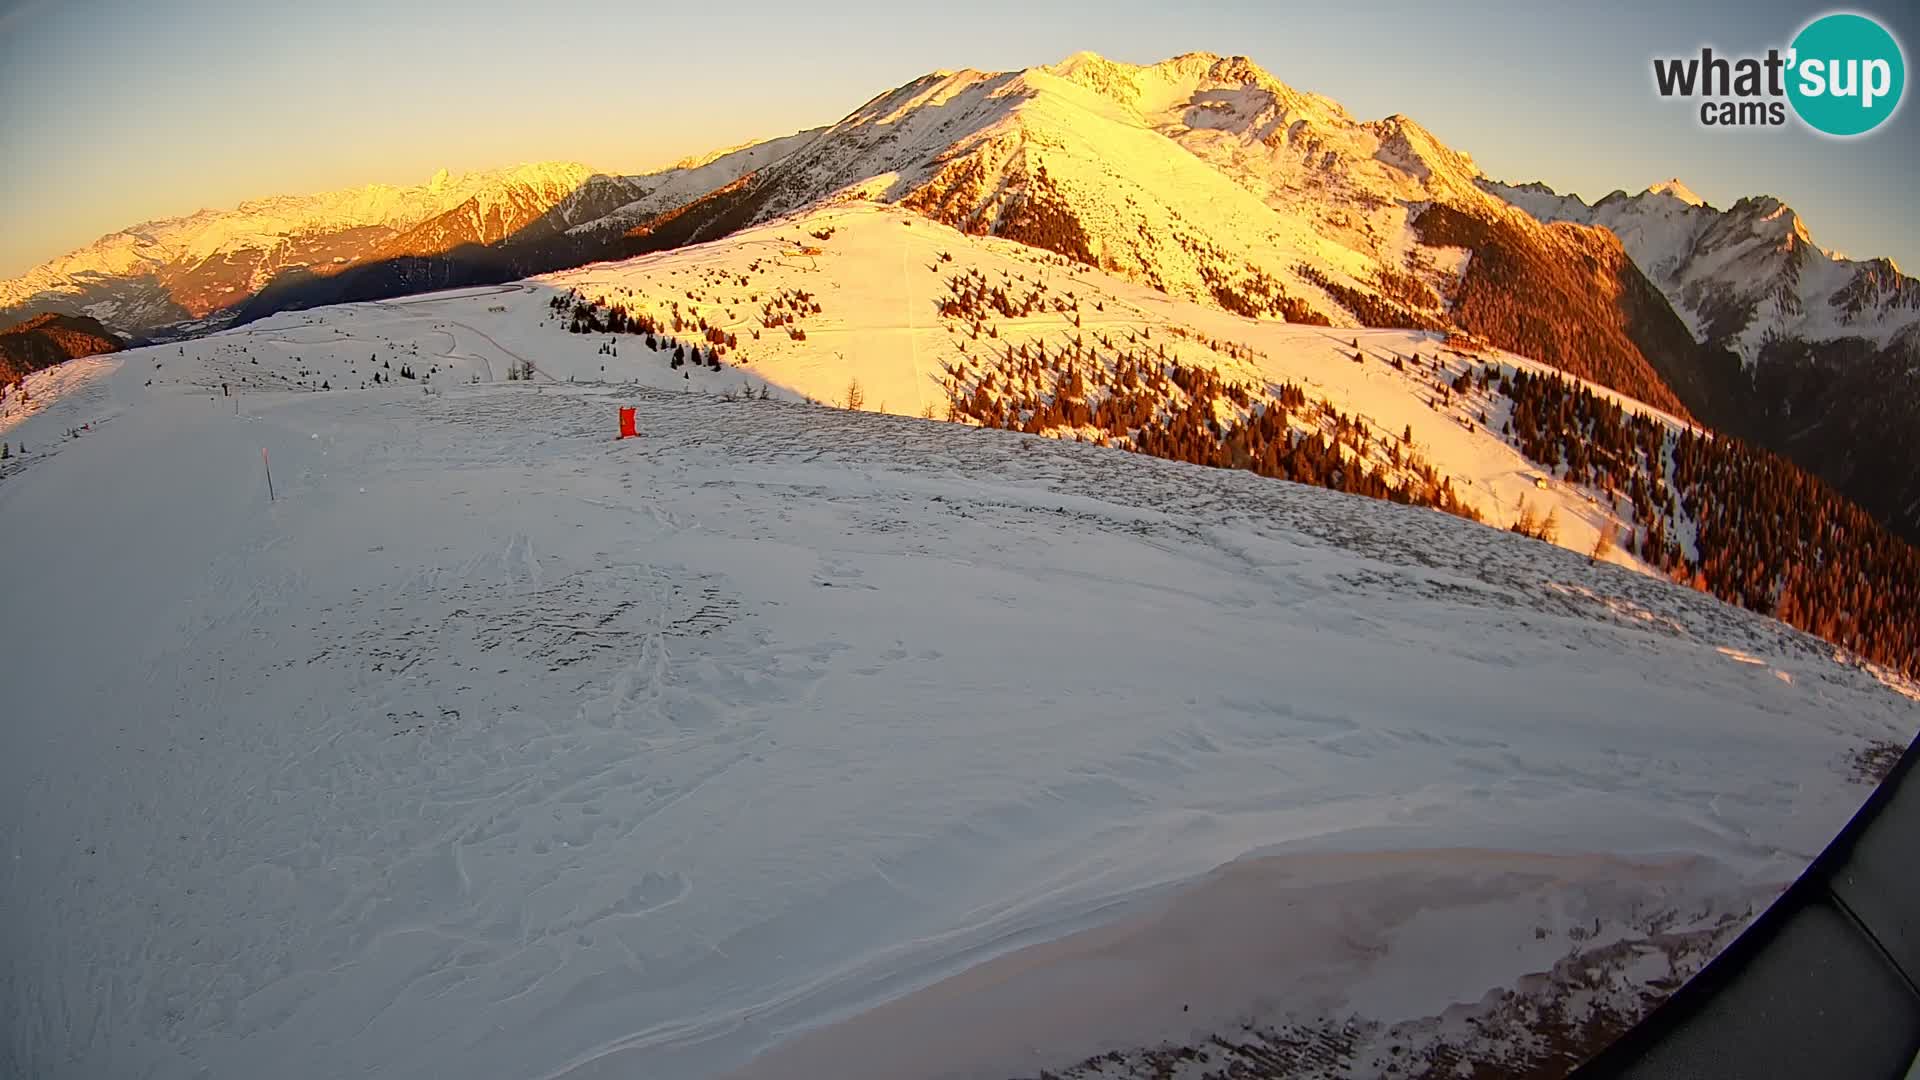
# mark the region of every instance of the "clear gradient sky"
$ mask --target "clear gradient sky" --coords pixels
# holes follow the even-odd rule
[[[1846,142],[1821,139],[1798,127],[1706,131],[1688,106],[1653,95],[1650,57],[1696,53],[1703,43],[1743,55],[1784,43],[1825,5],[1758,0],[1736,3],[1425,3],[1133,2],[1054,4],[1046,0],[834,3],[685,0],[675,3],[398,0],[394,3],[174,0],[0,0],[0,276],[9,276],[121,227],[263,195],[314,191],[369,182],[420,183],[442,166],[458,171],[549,159],[576,159],[609,171],[639,171],[696,152],[833,121],[876,94],[935,68],[1008,69],[1055,62],[1080,48],[1139,63],[1193,50],[1247,55],[1290,85],[1335,97],[1361,118],[1407,113],[1502,180],[1540,180],[1590,198],[1676,176],[1722,208],[1744,194],[1773,193],[1797,208],[1821,244],[1855,256],[1892,255],[1910,274],[1920,269],[1920,225],[1913,207],[1920,152],[1920,110],[1910,101],[1873,136]],[[1857,8],[1891,26],[1914,63],[1920,13],[1909,0]]]

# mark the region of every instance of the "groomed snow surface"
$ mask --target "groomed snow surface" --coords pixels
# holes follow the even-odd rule
[[[33,462],[0,479],[0,927],[0,1074],[42,1077],[393,1077],[1012,1076],[1252,1024],[1449,1025],[1493,995],[1600,944],[1619,960],[1603,988],[1627,997],[1687,973],[1797,873],[1866,796],[1849,763],[1864,746],[1912,737],[1915,703],[1811,638],[1663,582],[1433,512],[1006,432],[688,391],[533,383],[208,397],[168,345],[91,362],[70,395],[7,428]],[[482,355],[466,328],[443,325],[419,353]],[[216,337],[201,343],[200,382],[239,370]],[[642,439],[612,440],[618,405],[639,405]]]

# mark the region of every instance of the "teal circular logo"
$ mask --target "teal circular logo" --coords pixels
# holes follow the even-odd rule
[[[1904,92],[1904,58],[1897,40],[1875,20],[1859,14],[1837,13],[1823,16],[1806,25],[1791,42],[1788,98],[1802,121],[1823,134],[1846,137],[1867,133],[1894,115]]]

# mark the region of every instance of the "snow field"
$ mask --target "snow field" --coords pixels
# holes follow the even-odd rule
[[[1812,639],[1662,583],[1428,512],[1004,432],[670,390],[536,384],[246,396],[239,416],[158,383],[134,352],[99,381],[112,422],[0,485],[0,554],[9,566],[0,647],[12,660],[0,746],[0,894],[8,897],[7,1070],[37,1075],[712,1076],[769,1052],[902,1062],[854,1018],[893,1001],[912,1032],[984,979],[1006,980],[1008,1002],[1058,1001],[1050,977],[1093,983],[1134,957],[1142,981],[1038,1031],[972,1005],[971,1070],[1064,1066],[1091,1052],[1246,1015],[1434,1016],[1538,968],[1596,916],[1616,935],[1645,934],[1650,913],[1734,926],[1804,865],[1866,794],[1846,768],[1859,746],[1911,733],[1913,705]],[[1149,959],[1188,939],[1203,957],[1240,939],[1260,958],[1199,997],[1194,971]],[[1304,906],[1300,932],[1272,938],[1260,896]],[[643,439],[611,441],[615,405],[638,402]],[[1351,908],[1352,952],[1310,929]],[[432,305],[380,306],[349,317],[433,319]],[[260,448],[270,450],[280,500],[266,503]],[[1458,982],[1411,979],[1445,960]],[[1298,961],[1313,979],[1267,978]],[[297,315],[249,332],[287,335]]]

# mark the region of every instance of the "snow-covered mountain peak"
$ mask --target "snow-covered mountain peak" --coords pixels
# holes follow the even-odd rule
[[[1481,194],[1476,182],[1481,175],[1480,169],[1470,156],[1443,143],[1430,131],[1406,115],[1397,113],[1380,120],[1367,122],[1361,126],[1381,139],[1375,157],[1421,180],[1433,195],[1445,195],[1460,201],[1478,201]]]
[[[1775,253],[1775,257],[1795,262],[1816,255],[1829,261],[1837,257],[1816,245],[1807,224],[1796,211],[1776,197],[1769,195],[1743,197],[1725,212],[1725,219],[1729,228],[1737,227],[1738,231],[1759,249]]]
[[[437,194],[462,193],[468,197],[487,191],[518,186],[539,191],[566,193],[575,189],[600,172],[591,166],[575,161],[524,162],[501,169],[449,175],[446,169],[438,170],[425,190]]]
[[[899,125],[919,111],[939,109],[948,112],[940,118],[943,125],[950,125],[955,119],[952,110],[964,111],[984,99],[1003,97],[1017,80],[1018,73],[993,73],[968,68],[956,70],[931,72],[873,100],[844,119],[839,126]]]
[[[1438,204],[1470,221],[1499,222],[1497,242],[1528,247],[1521,260],[1543,267],[1580,249],[1581,268],[1627,262],[1611,239],[1567,229],[1548,231],[1479,188],[1476,163],[1404,114],[1360,123],[1335,101],[1288,87],[1246,58],[1194,52],[1144,66],[1079,52],[1056,64],[1005,72],[930,72],[875,97],[787,152],[750,165],[679,205],[651,195],[598,221],[579,220],[574,233],[628,237],[652,247],[712,240],[749,226],[863,199],[897,205],[970,234],[997,235],[1246,317],[1341,326],[1447,327],[1472,247],[1490,234],[1417,220]],[[1640,373],[1646,361],[1610,329],[1624,379],[1660,406],[1680,411],[1680,403]]]
[[[1691,206],[1706,206],[1705,201],[1685,185],[1682,181],[1675,177],[1650,186],[1645,190],[1648,195],[1663,195],[1677,200]]]
[[[698,169],[730,156],[765,146],[770,143],[780,141],[773,139],[752,139],[732,145],[682,157],[665,167],[647,175],[653,176],[674,172]]]
[[[1765,220],[1778,223],[1780,234],[1786,243],[1812,244],[1812,236],[1803,219],[1790,208],[1769,197],[1767,201],[1774,206],[1765,216]]]
[[[1246,57],[1193,52],[1148,65],[1123,64],[1092,53],[1079,53],[1043,71],[1121,105],[1128,115],[1150,129],[1177,142],[1259,196],[1269,197],[1286,190],[1322,198],[1328,185],[1362,193],[1361,198],[1410,198],[1418,201],[1438,196],[1478,203],[1483,198],[1473,182],[1481,173],[1470,157],[1445,145],[1422,126],[1401,113],[1376,121],[1359,122],[1338,101],[1289,86]]]
[[[1342,106],[1328,98],[1295,90],[1244,56],[1223,57],[1209,52],[1189,52],[1146,66],[1110,60],[1093,52],[1080,52],[1042,71],[1083,87],[1124,106],[1157,129],[1171,126],[1249,131],[1263,120],[1282,114],[1322,125],[1350,125],[1353,121]],[[1263,137],[1273,129],[1270,124],[1257,134]]]
[[[1074,73],[1086,69],[1116,68],[1124,66],[1092,50],[1079,50],[1049,68],[1056,74],[1066,77],[1073,77]]]

